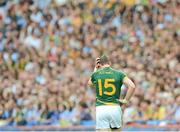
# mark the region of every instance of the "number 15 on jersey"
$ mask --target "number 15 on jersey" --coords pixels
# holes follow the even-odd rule
[[[101,97],[104,93],[104,95],[107,95],[111,96],[115,94],[116,90],[116,88],[114,84],[115,80],[116,79],[104,79],[104,84],[103,86],[102,79],[98,79],[98,82],[99,94]],[[110,89],[112,90],[109,90]]]

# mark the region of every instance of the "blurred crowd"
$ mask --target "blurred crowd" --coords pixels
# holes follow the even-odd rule
[[[87,86],[87,82],[93,70],[94,66],[95,58],[105,53],[109,55],[111,59],[113,68],[121,69],[136,83],[136,91],[135,95],[131,100],[131,104],[124,109],[124,122],[127,123],[135,122],[155,124],[180,123],[180,20],[180,16],[179,12],[180,6],[180,1],[176,0],[8,0],[1,0],[0,3],[0,101],[0,126],[5,125],[58,125],[62,126],[77,125],[88,125],[95,124],[95,93],[94,89]],[[122,86],[122,98],[126,90],[126,87]]]

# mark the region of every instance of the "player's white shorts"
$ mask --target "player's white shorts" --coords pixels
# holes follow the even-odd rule
[[[122,111],[120,107],[121,106],[115,105],[105,105],[101,106],[97,106],[96,109],[96,129],[103,129],[114,128],[118,128],[122,127]]]

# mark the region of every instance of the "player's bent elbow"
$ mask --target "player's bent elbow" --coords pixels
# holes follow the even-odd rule
[[[93,87],[91,86],[93,85],[88,83],[88,86],[91,87]]]
[[[88,85],[90,88],[91,84],[88,80]]]
[[[131,88],[135,89],[135,85],[134,82],[131,86]]]
[[[88,82],[88,86],[91,87],[94,85],[92,83],[90,79]]]

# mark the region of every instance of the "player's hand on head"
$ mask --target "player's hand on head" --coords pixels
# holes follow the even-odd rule
[[[96,61],[95,66],[97,69],[101,67],[100,60],[100,58],[96,58]]]

